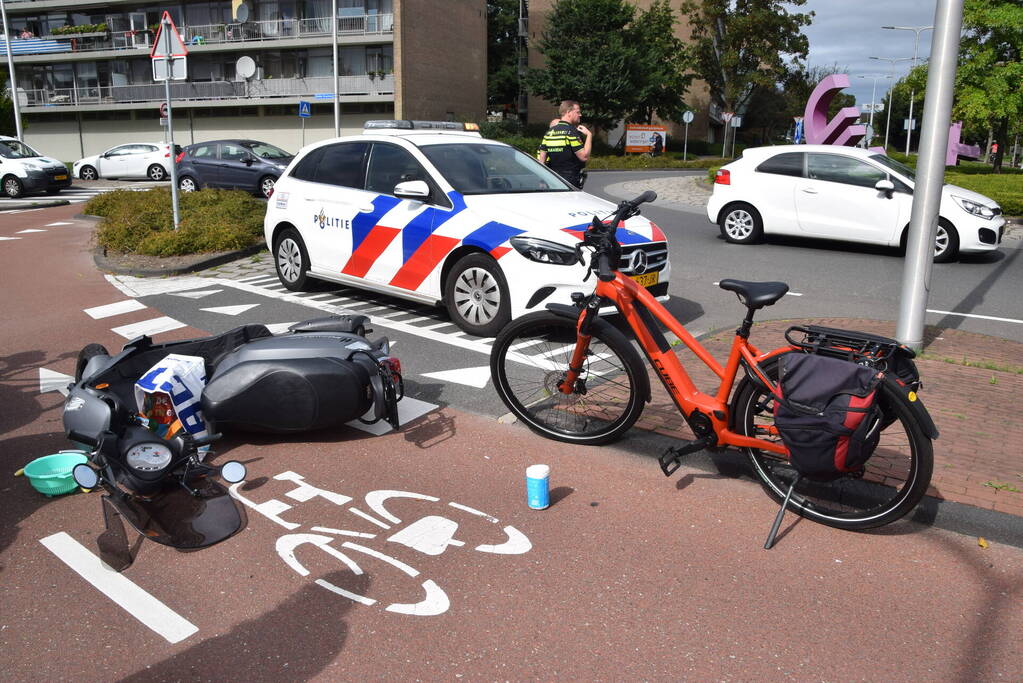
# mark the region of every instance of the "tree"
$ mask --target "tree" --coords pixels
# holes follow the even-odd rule
[[[790,71],[780,84],[770,88],[757,88],[751,98],[743,120],[743,130],[748,141],[751,133],[756,144],[768,144],[790,129],[796,116],[803,116],[810,96],[819,83],[829,75],[848,72],[847,68],[839,67],[837,63],[830,66],[800,67]],[[855,105],[855,96],[841,92],[836,94],[830,103],[828,117],[833,117],[840,108]]]
[[[757,89],[772,88],[789,74],[790,69],[785,56],[797,61],[805,59],[809,42],[799,29],[811,23],[813,13],[789,13],[783,5],[803,6],[807,0],[685,0],[681,8],[689,17],[694,45],[697,76],[708,83],[712,100],[724,111],[744,112]]]
[[[557,0],[548,16],[547,28],[536,48],[545,56],[545,69],[531,69],[527,77],[527,84],[531,92],[553,102],[568,99],[578,100],[583,106],[586,120],[606,130],[622,120],[650,122],[655,115],[666,120],[678,120],[685,109],[683,97],[691,79],[689,50],[674,34],[676,18],[668,0],[655,0],[647,11],[637,14],[635,8],[622,0]]]
[[[680,121],[683,113],[688,109],[683,98],[693,78],[691,53],[683,42],[674,33],[676,18],[668,0],[655,0],[648,10],[640,14],[630,28],[638,46],[639,76],[635,89],[636,107],[629,117],[630,121],[650,124],[655,114],[665,121]]]
[[[14,114],[13,103],[8,85],[8,71],[4,68],[0,68],[0,84],[3,84],[3,88],[0,92],[0,134],[7,135],[12,137],[16,135],[16,126],[14,118]]]
[[[547,18],[547,29],[536,46],[547,62],[544,69],[530,69],[525,81],[530,92],[552,102],[570,99],[579,101],[583,106],[586,120],[602,128],[609,128],[635,110],[634,87],[638,74],[638,48],[630,38],[629,26],[635,15],[635,9],[621,0],[557,0]]]
[[[518,73],[520,42],[518,31],[519,8],[520,0],[487,0],[488,32],[488,76],[487,85],[489,110],[518,111],[519,79]]]
[[[967,0],[964,6],[963,25],[964,33],[961,41],[953,113],[953,119],[962,119],[968,128],[979,127],[994,131],[994,139],[1000,144],[993,161],[996,172],[1001,172],[1003,154],[1009,147],[1010,123],[1016,126],[1023,117],[1023,5],[1017,0]]]

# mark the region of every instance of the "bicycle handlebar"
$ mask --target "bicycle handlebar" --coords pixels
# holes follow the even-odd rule
[[[654,201],[657,196],[656,192],[648,190],[631,200],[623,200],[606,223],[595,216],[581,243],[576,246],[582,262],[581,246],[591,246],[594,250],[589,269],[594,270],[594,261],[596,264],[596,272],[599,279],[606,282],[614,279],[614,272],[617,268],[620,248],[616,235],[618,225],[631,217],[639,214],[638,208],[641,204]]]

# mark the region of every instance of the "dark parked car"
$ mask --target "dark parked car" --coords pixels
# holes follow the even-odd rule
[[[294,156],[268,143],[251,140],[219,140],[189,145],[176,158],[179,190],[193,191],[206,187],[245,189],[263,197],[269,197],[272,193],[275,183]]]

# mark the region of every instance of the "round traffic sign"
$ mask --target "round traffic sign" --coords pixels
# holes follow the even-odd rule
[[[161,102],[159,107],[160,113],[160,118],[168,118],[168,106],[167,102]]]
[[[695,117],[693,111],[686,111],[682,117],[683,122],[687,124],[691,123]]]

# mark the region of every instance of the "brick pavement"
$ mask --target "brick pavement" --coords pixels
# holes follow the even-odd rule
[[[928,327],[925,331],[925,348],[916,361],[924,385],[920,393],[941,434],[934,446],[934,472],[928,494],[941,499],[1023,516],[1023,425],[1017,412],[1023,391],[1023,343],[957,330]],[[810,324],[864,331],[894,337],[895,322],[834,318],[757,322],[750,340],[763,351],[785,344],[783,333],[789,326]],[[657,378],[650,377],[653,396],[636,426],[685,440],[694,438]],[[718,379],[682,344],[676,350],[698,388],[707,391],[717,386]],[[702,337],[700,341],[722,363],[727,356],[734,331],[730,329]]]

